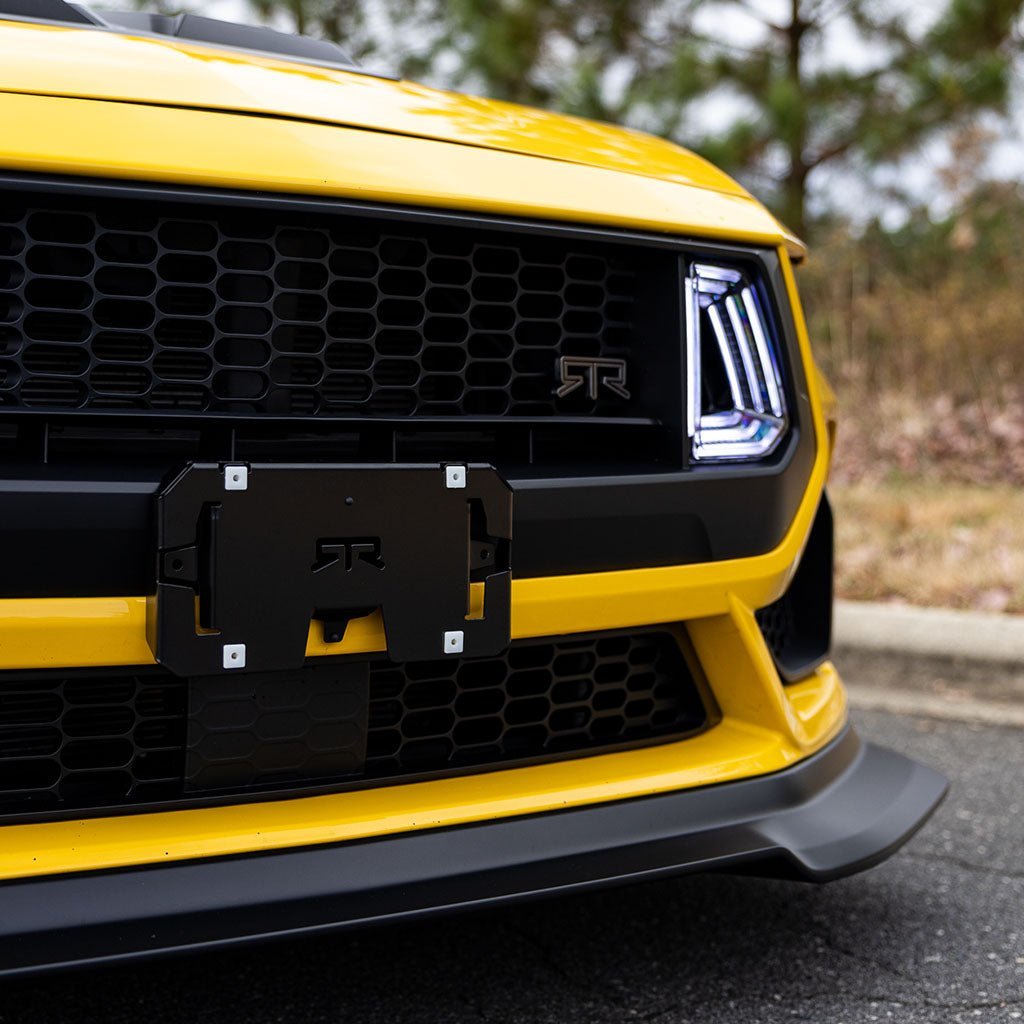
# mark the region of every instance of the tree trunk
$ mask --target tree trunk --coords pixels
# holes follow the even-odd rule
[[[806,225],[806,183],[809,169],[805,162],[805,153],[807,138],[807,124],[806,111],[802,104],[803,87],[802,68],[802,44],[804,36],[810,25],[803,19],[801,6],[802,0],[791,0],[789,24],[785,28],[787,47],[787,74],[793,87],[795,96],[802,97],[796,127],[787,140],[788,156],[788,171],[783,187],[783,219],[787,226],[799,236],[803,237]]]

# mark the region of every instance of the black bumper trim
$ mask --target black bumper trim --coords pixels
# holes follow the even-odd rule
[[[285,215],[341,215],[424,226],[529,235],[659,254],[657,272],[646,281],[655,298],[671,292],[674,302],[639,303],[651,316],[637,325],[636,370],[658,379],[640,416],[304,416],[170,410],[0,407],[0,445],[10,456],[0,478],[0,542],[6,550],[0,597],[21,598],[142,595],[153,589],[153,499],[163,479],[191,461],[304,462],[356,448],[352,461],[483,461],[495,465],[515,491],[515,576],[522,578],[613,571],[748,558],[776,549],[790,528],[810,481],[818,449],[805,367],[779,256],[773,249],[645,232],[283,194],[265,194],[98,179],[2,173],[0,193],[147,202],[198,209],[276,210]],[[770,459],[753,464],[686,465],[678,346],[658,349],[657,339],[680,337],[679,259],[706,258],[746,265],[760,281],[778,322],[780,350],[790,385],[792,428],[785,444]],[[402,434],[417,452],[400,457]],[[571,440],[558,439],[573,420]]]
[[[796,766],[769,776],[694,790],[456,828],[400,834],[376,840],[106,872],[14,881],[0,887],[0,974],[12,975],[325,931],[697,871],[728,869],[822,882],[872,866],[891,854],[917,830],[941,800],[948,785],[943,777],[897,753],[861,742],[850,729],[823,751]]]

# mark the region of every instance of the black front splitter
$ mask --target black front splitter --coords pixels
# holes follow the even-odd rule
[[[13,975],[319,932],[699,871],[729,869],[823,882],[872,866],[890,855],[918,829],[942,799],[948,785],[943,777],[897,753],[862,742],[850,728],[824,750],[792,768],[750,780],[527,817],[277,852],[9,882],[0,887],[0,974]]]

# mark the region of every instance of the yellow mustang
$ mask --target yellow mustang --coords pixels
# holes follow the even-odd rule
[[[833,400],[812,359],[793,276],[804,247],[736,183],[692,153],[634,132],[391,80],[355,69],[332,44],[204,19],[95,11],[62,0],[0,0],[0,973],[336,928],[713,867],[824,881],[879,862],[912,834],[943,796],[945,780],[902,756],[862,743],[848,724],[844,689],[829,659],[833,531],[825,489],[834,431]]]

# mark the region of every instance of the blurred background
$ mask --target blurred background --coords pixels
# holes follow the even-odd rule
[[[800,281],[816,356],[840,396],[841,420],[832,494],[838,513],[838,589],[841,597],[1024,613],[1024,109],[1024,0],[375,0],[196,0],[190,4],[153,1],[135,6],[168,14],[183,10],[240,21],[258,21],[340,42],[360,63],[425,82],[628,125],[667,137],[702,153],[737,177],[813,247]]]

